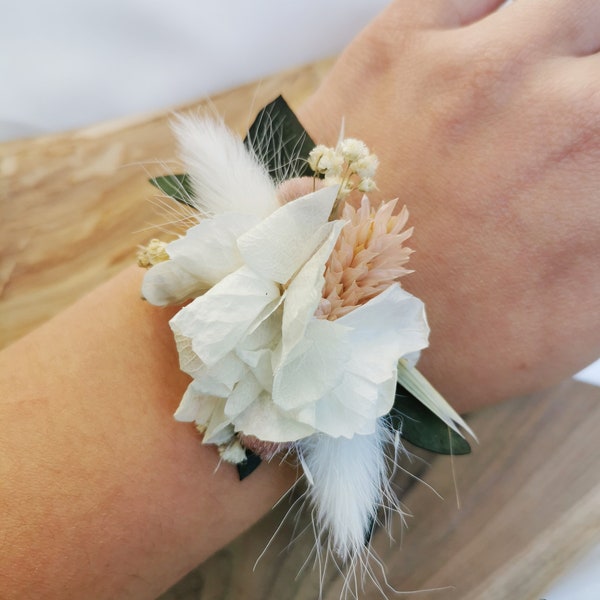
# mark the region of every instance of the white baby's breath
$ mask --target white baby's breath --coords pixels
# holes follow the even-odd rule
[[[323,175],[330,178],[341,176],[343,172],[345,163],[345,159],[342,153],[336,148],[332,148],[322,145],[317,145],[310,153],[308,159],[309,166],[315,173]]]
[[[368,155],[351,162],[350,165],[351,170],[355,173],[362,179],[373,179],[379,165],[379,161],[376,155],[372,154],[368,154]]]
[[[308,164],[315,174],[322,177],[324,185],[335,185],[338,189],[338,200],[346,198],[352,191],[357,190],[364,193],[368,193],[377,189],[374,177],[380,162],[376,155],[371,153],[366,144],[360,140],[352,138],[346,138],[339,141],[335,148],[322,145],[317,146],[309,153]],[[333,212],[337,213],[337,203]]]
[[[310,152],[308,158],[308,164],[312,171],[316,173],[321,173],[322,171],[320,164],[321,158],[324,156],[322,155],[330,149],[326,146],[321,144],[314,147]]]
[[[349,164],[359,160],[363,159],[369,155],[369,150],[366,144],[360,140],[352,138],[347,138],[340,141],[338,147],[344,158]]]
[[[368,177],[364,177],[366,178],[361,179],[357,187],[358,191],[365,193],[369,193],[377,189],[376,185],[374,180]]]

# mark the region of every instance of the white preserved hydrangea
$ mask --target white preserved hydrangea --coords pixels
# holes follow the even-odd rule
[[[195,299],[177,313],[170,323],[175,335],[181,368],[193,378],[175,415],[178,420],[194,421],[203,432],[205,443],[228,444],[236,433],[272,442],[292,442],[320,431],[334,437],[373,433],[378,418],[388,413],[393,404],[398,360],[427,346],[428,330],[423,304],[396,284],[335,322],[315,317],[324,285],[324,270],[344,222],[328,220],[339,189],[329,186],[280,206],[272,201],[277,192],[257,163],[254,173],[240,139],[240,149],[227,130],[222,137],[216,125],[201,124],[198,137],[187,127],[186,136],[194,142],[193,164],[187,166],[197,179],[210,177],[210,185],[201,180],[203,213],[210,215],[164,248],[169,259],[155,265],[147,271],[141,291],[149,302],[159,305],[179,303],[188,298]],[[268,198],[257,208],[239,201],[248,192],[246,180],[254,181],[255,196],[260,192]],[[223,170],[224,158],[244,154],[245,174],[236,184],[235,177],[242,169]],[[199,141],[211,133],[205,147]],[[333,156],[326,148],[320,158]]]
[[[393,404],[398,359],[427,346],[428,329],[422,303],[396,285],[334,322],[315,318],[324,282],[324,269],[344,222],[328,220],[336,193],[336,189],[326,188],[285,205],[242,235],[235,243],[243,264],[180,311],[171,321],[181,359],[181,366],[193,379],[176,414],[176,418],[206,426],[205,439],[206,443],[226,443],[236,432],[274,442],[291,442],[320,431],[335,437],[374,433],[377,418],[388,413]]]

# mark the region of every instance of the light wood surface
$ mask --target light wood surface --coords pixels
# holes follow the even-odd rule
[[[539,600],[552,582],[600,538],[600,389],[567,380],[556,389],[479,412],[469,418],[481,441],[472,455],[453,459],[423,455],[407,466],[443,497],[443,501],[427,486],[404,475],[397,480],[405,506],[412,514],[405,529],[395,522],[393,544],[381,530],[374,535],[374,547],[386,564],[389,583],[400,591],[442,589],[400,596],[419,599],[486,600]],[[157,234],[156,225],[166,218],[151,200],[155,193],[146,178],[177,168],[167,112],[61,134],[0,145],[0,346],[9,344],[135,260],[135,248]],[[255,563],[290,506],[284,501],[252,529],[202,565],[162,596],[163,600],[188,599],[301,600],[318,598],[320,576],[311,567],[301,568],[313,545],[309,533],[294,538],[308,523],[306,515],[286,522],[255,569]],[[330,63],[324,62],[214,97],[209,104],[242,133],[257,109],[281,92],[294,107],[316,86]],[[323,580],[323,600],[338,599],[341,589],[340,575],[331,567]],[[374,586],[366,582],[361,598],[380,598]],[[203,101],[183,109],[207,106]]]

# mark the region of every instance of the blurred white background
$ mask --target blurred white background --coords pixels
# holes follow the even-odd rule
[[[40,0],[0,1],[0,141],[71,129],[103,121],[167,108],[287,69],[338,53],[388,1],[384,0],[230,0],[226,1],[206,0],[55,0],[51,2]],[[597,600],[600,596],[600,578],[594,570],[600,563],[599,550],[546,596],[546,600]],[[582,380],[600,385],[600,361],[577,376]]]
[[[326,2],[283,0],[230,0],[226,1],[190,0],[58,0],[51,2],[40,0],[0,1],[0,139],[73,128],[103,120],[165,108],[236,86],[285,69],[337,54],[387,2],[383,0],[330,0]]]

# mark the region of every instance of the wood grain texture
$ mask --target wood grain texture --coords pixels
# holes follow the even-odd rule
[[[481,440],[472,455],[453,459],[455,486],[450,458],[426,455],[405,464],[445,499],[441,500],[429,487],[404,475],[396,481],[406,507],[412,514],[405,529],[394,523],[394,543],[390,543],[384,531],[377,531],[372,544],[387,566],[389,583],[400,591],[442,589],[402,596],[415,599],[498,600],[539,600],[550,584],[584,551],[600,539],[600,390],[569,381],[550,391],[479,412],[469,419]],[[166,218],[150,199],[156,194],[146,178],[177,168],[168,122],[170,113],[166,112],[57,135],[0,145],[0,347],[9,344],[135,260],[135,248],[157,234],[156,225]],[[254,570],[254,564],[291,506],[286,499],[258,524],[166,592],[160,599],[245,600],[303,600],[319,598],[319,571],[302,567],[313,546],[307,515],[288,517]],[[257,109],[281,92],[294,107],[318,84],[329,63],[323,63],[288,73],[180,109],[215,108],[235,130],[243,132]],[[342,585],[340,575],[331,567],[323,579],[323,600],[338,599]],[[366,582],[361,598],[369,599],[381,597],[375,586]],[[460,492],[461,506],[458,510],[454,490]]]
[[[468,600],[540,600],[551,584],[589,548],[600,541],[600,445],[597,434],[600,423],[600,390],[589,385],[568,381],[553,390],[481,411],[468,420],[481,440],[472,455],[454,458],[455,486],[450,458],[419,453],[421,459],[405,465],[423,479],[423,483],[403,477],[397,482],[405,508],[411,512],[406,529],[396,519],[393,529],[394,543],[382,529],[374,535],[374,549],[386,565],[389,584],[399,591],[416,593],[403,594],[401,598]],[[253,566],[290,506],[283,502],[272,514],[190,574],[163,596],[160,600],[191,599],[214,600],[244,599],[303,600],[319,598],[318,569],[299,571],[313,547],[309,531],[289,545],[295,534],[310,525],[306,514],[297,523],[289,517],[254,571]],[[331,567],[324,578],[322,599],[338,600],[343,589],[340,575]],[[360,598],[374,600],[382,597],[375,585],[366,582]],[[461,498],[457,509],[456,489]]]
[[[173,139],[169,129],[169,120],[174,112],[210,110],[222,115],[231,128],[243,133],[260,108],[280,93],[284,94],[293,105],[301,102],[316,86],[330,63],[325,61],[211,98],[158,114],[112,122],[63,134],[0,144],[0,315],[0,345],[7,345],[134,261],[137,246],[146,242],[160,231],[160,225],[171,218],[156,204],[157,191],[147,181],[149,177],[178,169]]]

